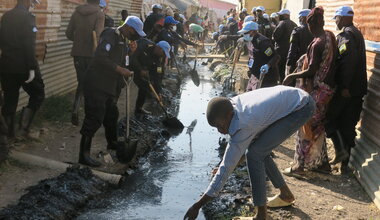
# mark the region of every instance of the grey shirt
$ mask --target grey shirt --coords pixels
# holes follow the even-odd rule
[[[256,90],[239,95],[231,99],[234,109],[234,115],[231,121],[229,129],[229,134],[231,138],[229,144],[226,149],[223,159],[216,174],[209,185],[205,193],[209,196],[216,197],[221,190],[228,177],[235,168],[240,159],[248,148],[251,142],[263,131],[269,126],[280,119],[298,110],[307,104],[311,98],[308,93],[300,89],[286,86],[274,86],[276,87],[265,88]]]

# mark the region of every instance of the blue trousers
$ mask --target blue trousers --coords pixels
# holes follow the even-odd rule
[[[275,188],[280,188],[286,184],[280,172],[270,155],[271,151],[292,135],[294,133],[312,117],[315,109],[315,103],[310,96],[310,98],[308,103],[300,109],[273,123],[267,128],[256,138],[252,141],[246,152],[246,158],[251,185],[253,201],[255,206],[263,206],[267,204],[266,187],[266,176],[268,176]]]

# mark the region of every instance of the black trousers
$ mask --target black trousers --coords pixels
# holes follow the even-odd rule
[[[146,97],[150,92],[150,88],[147,80],[145,80],[138,76],[137,75],[134,79],[134,81],[138,88],[138,93],[136,101],[135,109],[138,110],[142,108],[145,102]],[[162,89],[161,82],[162,84],[162,77],[157,73],[152,73],[154,74],[150,74],[150,80],[156,92],[159,94],[161,93]]]
[[[11,116],[15,114],[18,105],[19,95],[19,91],[21,86],[25,92],[29,95],[29,101],[26,107],[36,111],[40,108],[45,98],[44,82],[42,80],[40,71],[36,69],[35,74],[35,78],[29,83],[24,83],[28,79],[29,73],[20,74],[6,73],[1,73],[1,85],[4,92],[4,104],[2,108],[2,116]]]
[[[279,56],[280,54],[280,59],[278,63],[278,67],[280,79],[281,84],[282,83],[285,77],[285,71],[287,59],[287,52],[285,51],[278,51]]]
[[[333,132],[338,131],[341,133],[346,149],[349,154],[351,148],[355,146],[356,129],[355,128],[357,124],[360,119],[360,115],[362,110],[363,98],[362,96],[357,97],[345,98],[341,96],[340,91],[338,91],[334,96],[329,105],[326,117],[327,117],[326,130],[327,137],[329,137]]]
[[[109,139],[117,140],[117,121],[119,116],[119,112],[117,106],[117,97],[113,96],[94,88],[89,87],[85,87],[84,91],[85,111],[85,116],[82,127],[80,132],[81,134],[89,137],[93,137],[102,124],[105,129],[106,136],[112,137]]]

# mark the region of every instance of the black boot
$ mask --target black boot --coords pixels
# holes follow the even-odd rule
[[[85,165],[87,165],[93,167],[97,167],[101,166],[101,163],[95,160],[90,157],[90,152],[92,140],[92,138],[84,135],[83,134],[81,140],[80,144],[79,163]]]
[[[30,131],[30,127],[33,120],[35,114],[35,110],[32,109],[27,107],[24,107],[22,111],[22,113],[20,119],[20,125],[21,135],[24,136],[28,136]]]
[[[332,164],[336,164],[343,161],[348,159],[349,155],[345,149],[345,145],[342,137],[339,131],[335,131],[331,136],[331,138],[333,142],[335,150],[335,154],[334,158],[329,162]]]
[[[15,124],[14,126],[15,117],[14,115],[10,115],[8,116],[4,116],[4,118],[7,128],[7,134],[8,138],[14,138],[15,136]]]

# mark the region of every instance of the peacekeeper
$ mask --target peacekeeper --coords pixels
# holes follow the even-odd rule
[[[255,11],[257,20],[257,23],[259,27],[258,32],[266,37],[270,39],[272,38],[272,34],[273,32],[271,26],[271,24],[269,20],[264,18],[265,8],[262,6],[258,6]]]
[[[44,85],[35,53],[37,28],[35,16],[29,12],[30,8],[39,3],[37,0],[17,0],[17,5],[11,10],[7,12],[2,16],[0,28],[0,48],[2,52],[0,60],[1,81],[1,85],[4,92],[4,104],[2,108],[2,113],[8,128],[8,137],[15,138],[15,133],[14,120],[19,98],[19,91],[21,87],[30,97],[27,106],[23,107],[20,120],[20,127],[22,136],[28,137],[31,124],[36,112],[40,107],[45,97]]]
[[[284,9],[277,13],[279,15],[280,21],[273,33],[273,38],[275,42],[275,49],[280,58],[278,65],[279,67],[280,80],[282,81],[284,79],[285,75],[285,68],[289,49],[290,45],[290,37],[293,30],[293,29],[298,26],[291,20],[290,19],[290,12],[288,9]]]
[[[250,86],[260,78],[260,73],[266,74],[262,83],[262,87],[268,87],[277,85],[279,81],[279,77],[277,63],[279,58],[274,49],[270,39],[264,36],[258,32],[259,27],[256,22],[251,21],[246,23],[245,22],[243,29],[237,33],[242,34],[246,42],[252,42],[252,47],[248,48],[253,51],[249,51],[251,52],[253,57],[249,61],[248,66],[250,70],[249,73],[250,81],[247,90],[250,91],[256,88]]]
[[[116,134],[118,116],[117,99],[120,93],[120,82],[123,81],[122,77],[131,77],[134,73],[126,68],[129,64],[128,50],[134,50],[136,46],[132,47],[128,47],[127,42],[128,40],[133,42],[146,35],[143,31],[143,23],[137,16],[129,16],[123,25],[117,29],[109,28],[102,32],[98,46],[95,52],[94,58],[86,74],[84,87],[85,109],[85,116],[82,127],[80,132],[82,136],[80,144],[79,163],[95,167],[102,165],[90,157],[91,142],[94,135],[103,123],[105,130],[105,134],[107,142],[107,149],[111,150],[116,149],[117,145],[117,132]]]
[[[171,48],[168,42],[164,41],[161,41],[156,44],[153,42],[145,38],[142,38],[137,41],[137,48],[131,57],[131,68],[135,74],[134,81],[139,89],[137,97],[135,110],[135,114],[150,114],[150,112],[144,109],[143,106],[145,102],[145,99],[150,90],[149,83],[151,83],[155,89],[158,95],[160,95],[162,90],[161,83],[164,73],[164,67],[166,58],[170,60],[170,50]]]
[[[176,31],[177,23],[178,25],[179,21],[177,21],[171,16],[167,16],[164,21],[164,27],[160,33],[158,35],[156,42],[157,43],[160,41],[165,41],[169,43],[172,46],[180,44],[184,48],[186,48],[186,45],[196,46],[196,44],[186,39],[181,37]]]
[[[313,39],[314,38],[310,31],[306,22],[306,17],[310,14],[311,10],[309,9],[304,9],[299,12],[299,20],[300,26],[295,28],[292,32],[290,39],[290,46],[287,58],[286,65],[285,76],[290,75],[288,74],[293,73],[297,66],[297,62],[299,58],[307,52],[307,48]]]
[[[356,130],[355,128],[359,120],[362,109],[363,97],[367,92],[367,74],[365,41],[361,32],[354,26],[353,21],[354,12],[352,8],[348,6],[342,6],[336,10],[335,17],[335,21],[338,29],[343,31],[337,35],[339,53],[336,63],[336,79],[337,89],[329,106],[327,117],[328,121],[326,125],[326,130],[327,136],[331,138],[334,144],[335,150],[335,156],[331,163],[334,164],[341,162],[341,173],[349,172],[348,164],[351,150],[355,145]]]

